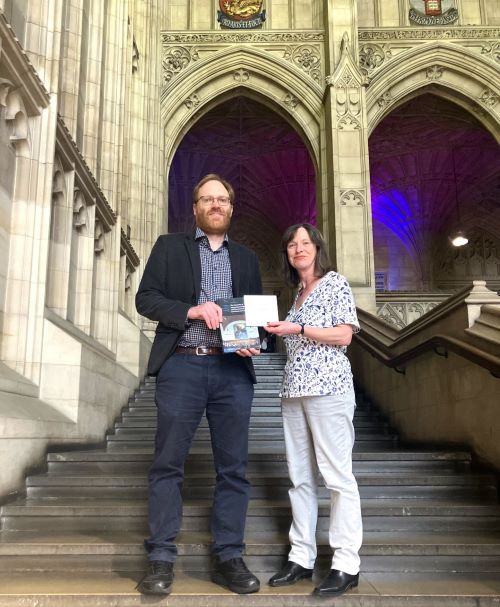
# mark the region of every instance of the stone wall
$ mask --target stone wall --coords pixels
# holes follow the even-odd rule
[[[42,465],[47,446],[100,442],[144,374],[151,341],[141,331],[143,321],[135,311],[134,297],[142,264],[161,228],[162,156],[159,122],[159,69],[156,59],[160,42],[161,3],[139,2],[102,3],[92,0],[50,3],[29,0],[0,3],[0,250],[2,261],[0,272],[0,416],[2,461],[8,462],[0,476],[0,496],[19,489],[26,470]]]

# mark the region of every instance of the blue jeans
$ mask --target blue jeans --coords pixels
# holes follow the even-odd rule
[[[250,486],[246,478],[248,451],[248,429],[254,390],[252,381],[243,359],[236,355],[200,356],[176,353],[166,360],[159,372],[156,385],[157,425],[154,460],[149,473],[149,516],[150,538],[144,542],[150,560],[174,561],[177,555],[175,539],[180,529],[182,517],[182,499],[181,492],[184,476],[184,465],[196,430],[205,411],[210,430],[216,477],[211,525],[213,541],[212,552],[223,561],[241,556],[244,548],[244,531]]]

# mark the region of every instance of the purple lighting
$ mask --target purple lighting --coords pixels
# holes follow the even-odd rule
[[[500,185],[500,150],[494,139],[474,117],[460,107],[435,95],[424,94],[402,105],[383,120],[374,131],[369,142],[372,203],[374,230],[375,268],[387,272],[390,284],[407,289],[432,288],[432,268],[436,254],[451,232],[484,224],[485,229],[493,229],[494,220],[484,223],[484,217],[476,210],[483,200],[498,200],[496,193]],[[375,229],[378,221],[398,239],[402,246],[392,241],[388,243],[389,231]],[[460,202],[461,218],[465,225],[458,225],[457,198]],[[399,281],[403,265],[405,265],[406,279]],[[409,266],[415,267],[417,275],[410,276]],[[404,250],[410,256],[406,261],[400,258]],[[499,212],[495,214],[498,232]]]
[[[193,222],[190,196],[192,187],[204,174],[215,172],[227,179],[235,188],[236,198],[232,225],[259,226],[272,231],[277,239],[290,224],[303,221],[316,222],[316,179],[314,166],[309,153],[299,133],[285,120],[266,106],[244,97],[238,97],[221,104],[201,117],[184,137],[173,159],[169,176],[169,231],[177,231],[189,228]]]

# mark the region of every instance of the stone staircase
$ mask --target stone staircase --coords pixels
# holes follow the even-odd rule
[[[0,607],[52,606],[125,607],[152,603],[177,607],[230,607],[241,605],[300,607],[334,601],[311,597],[312,583],[307,580],[288,588],[269,588],[265,582],[286,560],[289,523],[288,484],[278,393],[284,358],[277,353],[255,359],[258,379],[251,422],[249,468],[252,491],[247,521],[246,563],[264,582],[258,595],[237,596],[211,583],[207,574],[210,564],[208,522],[214,478],[207,423],[201,424],[186,466],[185,500],[174,591],[168,598],[160,599],[140,596],[134,588],[146,565],[142,542],[147,533],[147,471],[151,458],[155,425],[154,380],[147,379],[123,412],[104,448],[48,454],[46,473],[27,477],[25,498],[6,504],[1,511],[0,552]],[[359,587],[335,601],[345,605],[390,607],[399,605],[424,607],[450,605],[482,607],[500,605],[500,509],[495,475],[471,472],[471,456],[468,452],[401,448],[396,434],[365,399],[360,396],[355,416],[356,440],[353,462],[361,494],[365,534],[362,550],[362,571]],[[327,573],[330,555],[327,539],[328,503],[323,489],[318,532],[319,557],[314,580]]]

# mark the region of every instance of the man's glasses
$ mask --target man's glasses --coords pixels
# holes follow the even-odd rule
[[[203,206],[207,206],[211,205],[215,202],[222,207],[226,207],[230,205],[231,201],[229,197],[225,196],[213,197],[215,196],[201,196],[198,200]]]

